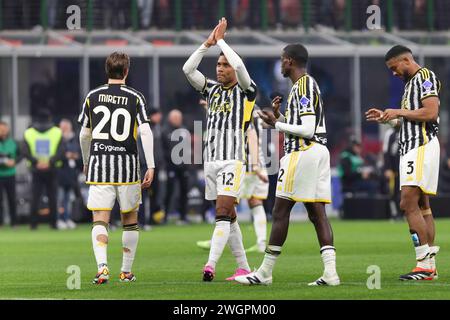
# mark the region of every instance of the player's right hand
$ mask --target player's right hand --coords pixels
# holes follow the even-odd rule
[[[205,46],[209,48],[210,47],[216,45],[217,42],[216,37],[215,37],[218,26],[219,25],[217,25],[208,37],[204,44]]]
[[[142,189],[146,189],[149,188],[153,180],[154,176],[154,168],[149,168],[147,170],[142,183],[141,186]]]
[[[375,121],[381,123],[382,121],[383,113],[384,112],[376,108],[371,108],[365,113],[367,122],[368,121]]]
[[[282,98],[281,96],[276,96],[272,101],[272,109],[276,118],[278,119],[280,116],[281,115],[279,111],[280,109]]]
[[[267,171],[259,167],[257,168],[255,168],[255,173],[261,181],[265,183],[269,182],[268,175],[267,176]]]
[[[89,165],[84,165],[83,168],[83,173],[87,178],[88,166]]]

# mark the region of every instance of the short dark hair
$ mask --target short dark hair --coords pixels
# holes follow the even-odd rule
[[[126,72],[130,67],[130,60],[129,56],[125,53],[121,52],[114,52],[107,57],[105,64],[105,69],[108,79],[124,79]]]
[[[307,65],[308,59],[308,52],[306,48],[301,44],[297,43],[298,44],[290,44],[286,46],[283,50],[286,56],[294,60],[297,64],[298,65],[303,67]]]
[[[219,55],[219,57],[222,56],[226,57],[224,53],[223,52],[222,50]],[[243,60],[242,56],[240,55],[235,51],[236,54]]]
[[[385,60],[386,62],[403,54],[408,53],[412,53],[411,49],[410,49],[407,47],[401,45],[397,45],[393,47],[386,53],[385,58]]]
[[[0,125],[7,126],[9,127],[9,125],[6,121],[0,120]]]

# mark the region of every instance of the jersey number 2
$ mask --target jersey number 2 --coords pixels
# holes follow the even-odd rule
[[[131,122],[131,115],[126,109],[122,108],[117,109],[111,114],[110,110],[106,106],[100,105],[93,109],[94,114],[102,113],[103,117],[102,118],[97,125],[93,130],[92,134],[92,138],[102,140],[109,140],[109,133],[113,139],[120,142],[125,141],[128,137],[130,132]],[[118,134],[118,121],[120,115],[124,118],[122,133]],[[105,126],[111,120],[110,129],[110,133],[101,132]]]

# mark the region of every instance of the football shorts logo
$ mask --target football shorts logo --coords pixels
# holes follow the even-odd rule
[[[425,92],[430,92],[433,86],[432,82],[431,82],[428,80],[426,80],[422,85],[423,89],[424,87]]]
[[[300,100],[300,104],[304,107],[308,105],[310,103],[310,99],[306,98],[308,97],[302,96]]]

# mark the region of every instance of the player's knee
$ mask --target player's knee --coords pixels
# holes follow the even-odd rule
[[[407,198],[409,197],[405,197],[400,200],[400,207],[401,211],[402,211],[406,214],[407,214],[412,211],[412,204],[410,200],[410,199]]]
[[[225,206],[220,206],[216,208],[216,216],[226,216],[232,218],[234,212],[233,208],[232,208]]]
[[[308,213],[308,217],[310,221],[314,224],[315,223],[318,221],[318,216],[314,213]]]

